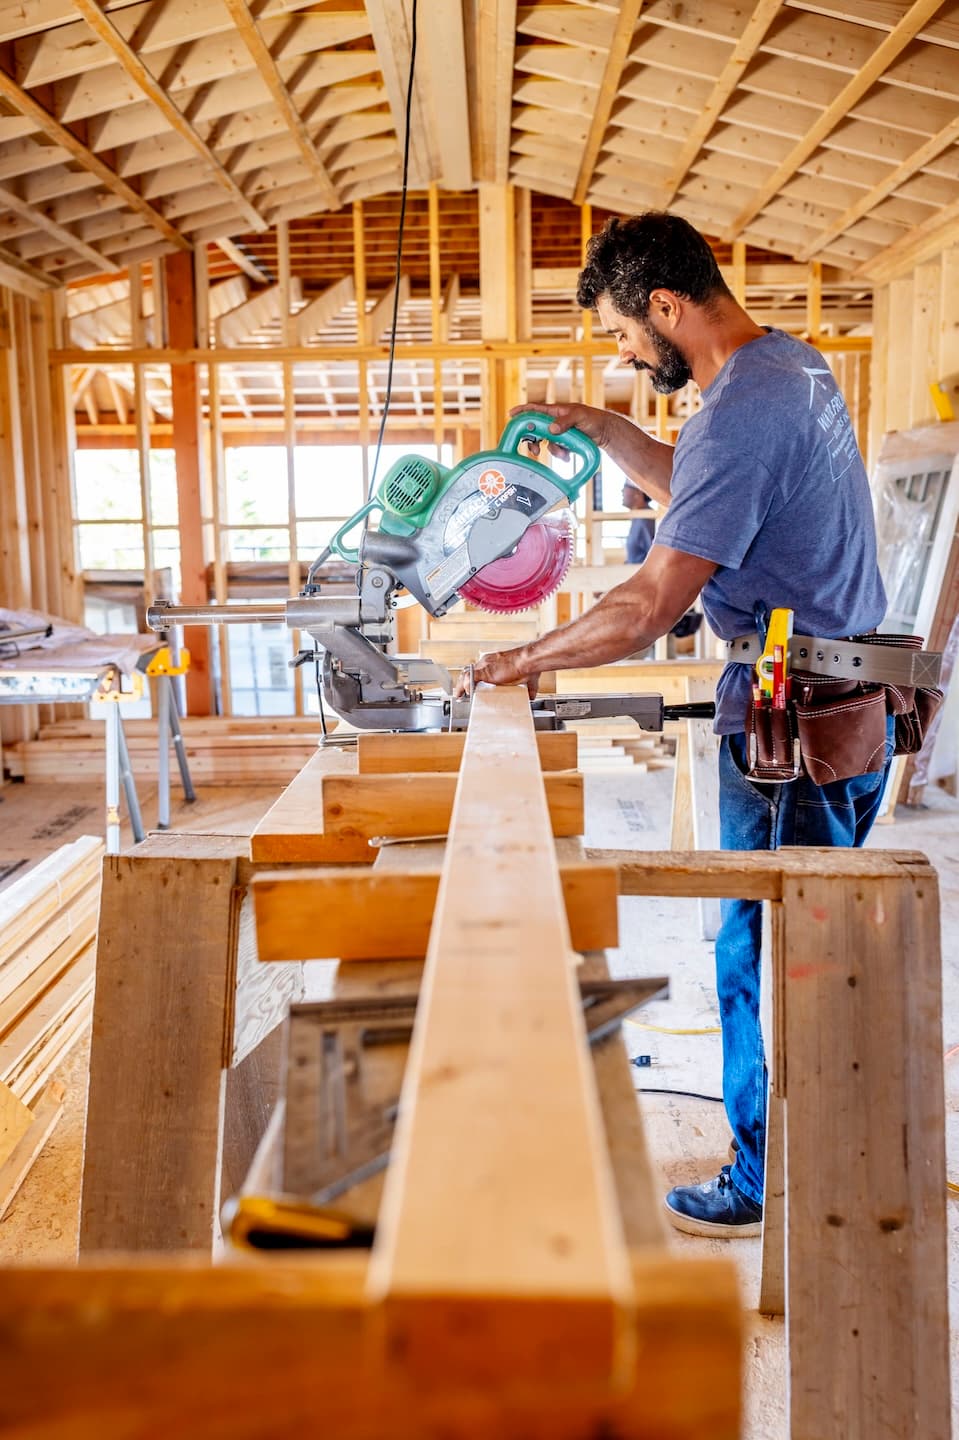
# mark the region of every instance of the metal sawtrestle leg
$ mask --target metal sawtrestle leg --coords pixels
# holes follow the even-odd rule
[[[140,843],[145,835],[126,739],[118,708],[115,704],[112,708],[116,711],[116,721],[120,775],[123,785],[135,843]]]

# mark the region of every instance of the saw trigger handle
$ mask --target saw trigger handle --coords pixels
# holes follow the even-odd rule
[[[536,412],[530,412],[515,416],[508,421],[502,433],[498,449],[505,453],[513,454],[523,440],[535,440],[546,443],[553,442],[575,454],[582,462],[573,480],[577,489],[599,469],[601,462],[601,453],[595,442],[578,429],[571,428],[559,434],[551,433],[550,427],[554,422],[553,417]]]
[[[334,534],[327,547],[327,553],[334,552],[349,563],[358,564],[360,560],[359,546],[350,546],[345,543],[345,537],[367,517],[377,510],[382,511],[384,507],[382,502],[375,494],[369,501],[344,522]]]

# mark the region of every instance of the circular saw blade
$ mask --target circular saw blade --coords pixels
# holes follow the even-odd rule
[[[511,554],[502,557],[485,566],[459,589],[462,598],[485,610],[500,613],[513,613],[535,607],[555,591],[568,571],[574,552],[573,521],[568,511],[548,516],[530,525]]]

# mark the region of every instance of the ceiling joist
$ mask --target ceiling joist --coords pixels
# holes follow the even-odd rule
[[[97,0],[73,0],[76,7],[91,28],[116,58],[122,69],[154,105],[173,130],[205,161],[212,179],[228,193],[235,202],[239,217],[253,230],[267,229],[266,222],[194,127],[178,109],[104,11]]]

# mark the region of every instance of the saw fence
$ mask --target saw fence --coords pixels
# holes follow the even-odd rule
[[[79,1268],[7,1272],[0,1295],[0,1423],[8,1434],[240,1436],[323,1434],[350,1440],[501,1436],[683,1440],[738,1435],[742,1320],[731,1263],[666,1250],[661,1227],[661,1188],[651,1168],[620,1037],[588,1047],[577,979],[606,975],[602,947],[616,943],[617,893],[768,899],[773,915],[772,1098],[762,1308],[788,1314],[791,1440],[862,1440],[883,1433],[947,1440],[949,1424],[937,877],[921,855],[804,850],[762,854],[585,852],[575,735],[534,735],[523,690],[479,691],[467,735],[361,736],[357,752],[320,751],[274,806],[251,840],[166,834],[105,862]],[[302,958],[337,957],[335,995],[367,999],[420,988],[389,1167],[352,1196],[377,1224],[372,1251],[277,1258],[244,1254],[210,1265],[221,1198],[247,1184],[280,1183],[314,1142],[278,1104],[280,1019],[302,992]]]

